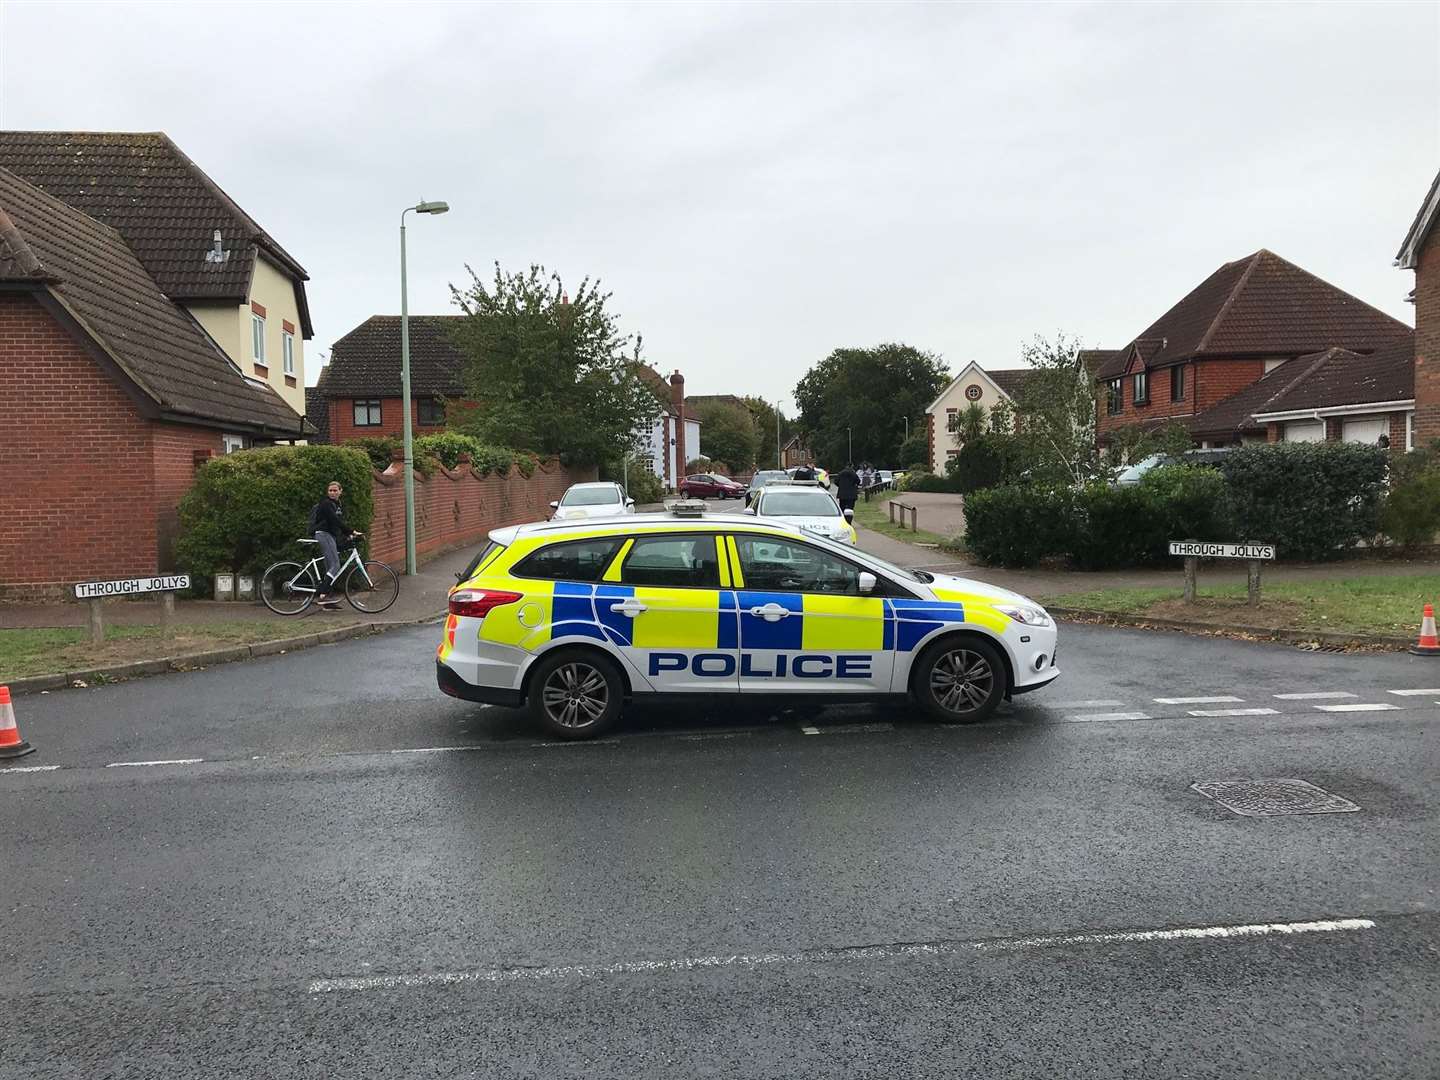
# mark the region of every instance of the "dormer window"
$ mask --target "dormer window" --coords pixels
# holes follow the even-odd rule
[[[1149,404],[1148,372],[1142,370],[1134,373],[1132,377],[1133,383],[1133,403],[1138,406]]]

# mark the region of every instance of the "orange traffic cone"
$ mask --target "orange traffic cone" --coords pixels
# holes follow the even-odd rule
[[[34,751],[33,747],[21,739],[16,722],[8,686],[0,686],[0,759],[17,758]]]
[[[1417,644],[1410,647],[1409,652],[1418,655],[1440,655],[1440,638],[1437,638],[1437,631],[1433,607],[1431,603],[1425,603],[1423,610],[1422,626]]]

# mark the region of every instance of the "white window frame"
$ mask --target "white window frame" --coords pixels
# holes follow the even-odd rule
[[[294,355],[294,334],[285,330],[282,334],[282,369],[284,374],[294,376],[295,372]]]
[[[265,344],[265,318],[252,311],[252,350],[254,362],[267,367]]]
[[[236,434],[224,433],[222,436],[222,453],[227,455],[245,448],[244,436]]]
[[[1414,412],[1410,411],[1406,413],[1406,452],[1414,450]]]
[[[382,399],[373,398],[365,399],[352,399],[352,425],[357,428],[366,427],[379,427],[383,425],[383,410]],[[364,405],[366,412],[366,421],[362,423],[358,418],[359,410]],[[373,416],[373,421],[369,419],[372,414],[370,407],[372,403],[374,405]]]
[[[1149,373],[1146,369],[1132,373],[1132,401],[1136,405],[1148,404],[1150,400],[1149,383]]]

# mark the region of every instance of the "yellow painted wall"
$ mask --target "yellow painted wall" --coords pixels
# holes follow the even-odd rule
[[[930,468],[937,474],[944,474],[949,451],[958,449],[953,437],[948,428],[948,410],[953,409],[962,414],[970,404],[979,404],[988,412],[1004,398],[987,378],[981,375],[978,366],[966,365],[961,377],[948,388],[930,414],[934,417],[934,452]],[[978,401],[973,403],[966,395],[967,388],[973,385],[980,387],[981,395]]]
[[[299,415],[305,413],[303,341],[293,280],[257,254],[249,300],[241,306],[192,303],[185,305],[206,330],[236,363],[246,376],[265,379]],[[251,300],[266,309],[265,344],[267,370],[262,374],[255,370],[251,330]],[[295,328],[293,347],[294,360],[293,387],[287,386],[283,366],[283,320],[288,320]]]

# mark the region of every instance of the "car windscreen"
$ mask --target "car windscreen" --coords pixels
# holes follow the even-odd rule
[[[762,495],[760,513],[764,515],[817,517],[840,516],[840,509],[837,502],[828,494],[818,491],[771,491]]]
[[[618,489],[612,486],[593,488],[570,488],[561,500],[561,506],[593,506],[618,503],[620,499]]]

